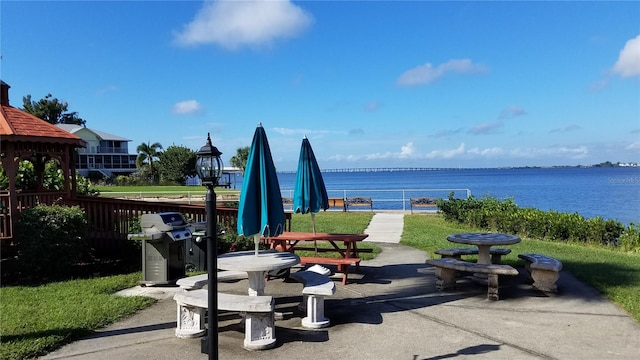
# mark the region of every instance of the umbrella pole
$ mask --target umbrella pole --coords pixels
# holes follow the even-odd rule
[[[259,233],[254,235],[255,252],[255,256],[258,256],[259,247],[260,239],[260,235]]]
[[[311,212],[312,228],[312,229],[314,235],[316,234],[315,217],[315,213]],[[317,257],[317,242],[314,238],[314,256]]]

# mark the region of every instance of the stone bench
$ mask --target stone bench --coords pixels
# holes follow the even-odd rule
[[[201,275],[190,276],[183,278],[177,280],[176,283],[180,288],[186,291],[194,290],[203,288],[204,286],[208,284],[208,274],[199,274]],[[218,281],[230,281],[246,279],[248,278],[248,273],[241,271],[234,271],[231,270],[227,271],[218,271],[217,275]]]
[[[542,291],[547,292],[557,292],[557,287],[556,283],[559,278],[559,272],[562,268],[562,263],[557,259],[547,256],[539,254],[520,254],[517,256],[525,261],[525,268],[533,281],[533,286]]]
[[[275,307],[273,297],[269,296],[253,296],[218,293],[218,310],[243,312],[243,317],[245,333],[244,348],[251,350],[262,350],[274,347],[276,341],[274,331],[274,311]],[[174,299],[177,304],[177,327],[174,335],[180,338],[191,338],[203,336],[205,332],[205,314],[208,308],[208,289],[199,289],[175,294]]]
[[[337,265],[337,270],[343,274],[342,284],[346,285],[348,276],[349,266],[354,265],[358,266],[361,261],[361,258],[337,258],[315,257],[300,257],[300,265],[312,264]]]
[[[462,255],[478,255],[478,247],[474,248],[456,248],[440,249],[433,252],[436,254],[441,255],[442,258],[453,258],[457,260],[461,260]],[[501,257],[507,255],[512,252],[510,249],[502,248],[490,248],[491,260],[492,264],[501,264]]]
[[[291,274],[290,278],[302,283],[304,287],[302,291],[303,296],[303,300],[299,306],[302,310],[306,310],[306,316],[302,320],[302,326],[306,328],[311,328],[315,329],[329,326],[330,320],[324,316],[324,301],[325,297],[335,294],[336,288],[335,284],[328,276],[312,271],[307,270],[305,271],[299,271]]]
[[[518,271],[514,268],[508,265],[491,264],[485,265],[458,260],[451,258],[444,258],[440,259],[427,259],[425,263],[436,267],[436,286],[437,290],[441,291],[452,288],[456,286],[457,271],[487,274],[487,281],[488,289],[487,298],[490,300],[499,300],[498,290],[499,286],[498,281],[498,275],[508,275],[513,276],[518,275]]]

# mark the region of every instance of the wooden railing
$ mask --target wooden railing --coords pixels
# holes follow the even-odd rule
[[[7,239],[11,238],[13,233],[12,228],[11,213],[10,215],[11,204],[9,191],[2,190],[0,193],[0,239]]]
[[[131,228],[142,214],[162,212],[180,212],[188,221],[199,222],[206,221],[206,210],[204,205],[192,205],[176,203],[153,202],[95,197],[80,197],[66,204],[71,205],[77,205],[84,209],[89,223],[89,232],[88,237],[96,250],[108,251],[117,250],[121,245],[121,241],[127,241],[127,235],[132,232]],[[216,212],[217,222],[225,227],[235,229],[237,222],[237,209],[217,207]]]
[[[18,194],[18,213],[26,209],[42,204],[46,205],[57,204],[73,206],[78,206],[85,211],[89,227],[87,236],[92,247],[99,251],[116,251],[121,248],[132,228],[142,214],[162,212],[180,212],[188,221],[199,222],[206,222],[206,210],[204,205],[194,205],[171,202],[150,202],[135,200],[118,199],[99,197],[79,196],[75,199],[65,200],[61,193],[29,193],[27,194]],[[11,231],[13,225],[11,220],[19,218],[17,213],[14,217],[3,209],[10,209],[8,194],[0,193],[2,208],[0,222],[2,233],[8,240],[16,234]],[[222,207],[216,207],[216,222],[228,229],[236,230],[238,213],[236,208]],[[291,213],[285,213],[287,231],[291,230]]]

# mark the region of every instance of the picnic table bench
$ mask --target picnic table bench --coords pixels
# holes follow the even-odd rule
[[[242,312],[245,332],[244,347],[249,350],[260,350],[272,348],[276,342],[274,334],[274,311],[275,307],[273,296],[253,296],[218,293],[218,310]],[[197,289],[197,290],[181,292],[173,296],[177,304],[177,324],[175,335],[180,338],[192,338],[202,336],[205,332],[205,315],[208,308],[208,289]]]
[[[533,281],[533,286],[544,292],[557,292],[557,287],[556,282],[559,278],[559,272],[562,268],[562,263],[557,259],[541,254],[519,254],[518,257],[526,261],[525,267]]]
[[[435,250],[434,253],[439,255],[443,258],[453,258],[457,260],[461,260],[461,255],[477,255],[480,249],[476,248],[452,248]],[[509,254],[511,251],[510,249],[502,248],[491,248],[489,251],[491,255],[491,263],[496,264],[501,264],[501,257]]]
[[[349,270],[349,266],[354,265],[359,266],[361,259],[355,257],[339,258],[317,257],[300,257],[300,264],[303,265],[312,264],[335,265],[337,266],[337,271],[343,274],[342,280],[342,284],[346,286]]]
[[[306,232],[285,232],[275,237],[267,237],[266,241],[272,249],[294,253],[295,251],[306,250],[317,252],[335,252],[340,254],[340,258],[318,257],[316,253],[312,256],[300,256],[300,264],[336,265],[338,269],[343,275],[342,284],[346,285],[350,265],[355,265],[358,271],[360,263],[359,252],[370,252],[372,249],[359,249],[356,244],[362,241],[369,236],[365,234],[316,233]],[[316,246],[318,242],[328,243],[331,247],[325,248]],[[300,243],[307,244],[314,243],[314,247],[306,246],[297,246]]]
[[[451,258],[443,258],[439,259],[428,259],[424,262],[435,267],[436,281],[436,290],[442,291],[456,287],[457,271],[487,274],[487,283],[488,287],[487,298],[490,300],[499,300],[499,292],[498,275],[508,275],[513,276],[518,275],[518,271],[514,268],[508,265],[490,264],[482,264],[474,263],[458,260]]]
[[[194,290],[203,288],[204,286],[208,284],[208,274],[203,274],[185,277],[177,280],[176,283],[180,288],[186,291]],[[229,271],[217,271],[217,281],[229,281],[247,279],[249,275],[245,272],[241,271],[227,270]]]
[[[301,322],[303,327],[310,328],[322,328],[330,325],[330,320],[324,316],[324,297],[335,294],[336,288],[335,283],[326,275],[310,270],[305,270],[296,272],[291,274],[290,278],[300,282],[304,285],[302,292],[303,296],[303,300],[299,307],[306,312],[307,316],[303,318]]]

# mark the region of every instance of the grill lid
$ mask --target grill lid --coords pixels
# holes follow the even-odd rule
[[[189,225],[184,219],[180,213],[174,212],[161,212],[163,213],[143,214],[141,218],[141,227],[145,230],[155,228],[154,232],[158,231],[161,232],[166,232],[176,230],[186,229]]]

